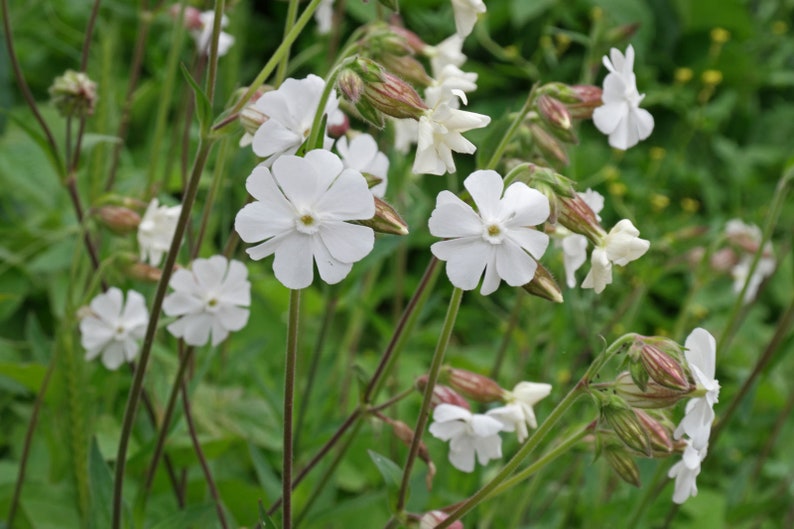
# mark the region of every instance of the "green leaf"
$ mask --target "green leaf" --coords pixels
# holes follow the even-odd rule
[[[512,0],[510,6],[511,20],[514,27],[521,27],[547,10],[555,4],[557,0],[536,0],[532,1],[522,0]]]
[[[162,520],[150,529],[182,529],[187,526],[208,527],[213,527],[215,516],[215,507],[211,504],[204,504],[188,507],[185,510],[168,517]]]
[[[368,450],[368,454],[378,469],[384,479],[389,495],[389,501],[390,507],[394,510],[398,493],[400,489],[402,480],[402,469],[395,463],[386,457],[371,450]]]
[[[262,529],[278,529],[273,521],[267,514],[264,508],[262,501],[261,500],[258,502],[259,514],[259,527]]]
[[[0,365],[0,376],[8,378],[20,384],[30,391],[34,393],[38,392],[46,371],[46,366],[39,364],[26,364],[14,362],[2,362]]]
[[[93,437],[91,443],[88,465],[89,465],[89,475],[90,505],[89,516],[94,528],[99,529],[111,526],[111,513],[113,482],[110,471],[102,455],[99,450],[97,440]]]
[[[183,75],[193,90],[195,95],[196,108],[197,116],[202,133],[206,132],[212,121],[211,116],[211,104],[207,96],[198,84],[193,78],[183,62],[180,66],[182,71]]]

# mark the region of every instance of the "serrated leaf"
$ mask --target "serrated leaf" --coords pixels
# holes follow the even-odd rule
[[[211,104],[207,96],[199,85],[193,78],[186,66],[182,63],[180,65],[183,75],[194,92],[195,96],[197,118],[202,132],[206,132],[211,123]]]

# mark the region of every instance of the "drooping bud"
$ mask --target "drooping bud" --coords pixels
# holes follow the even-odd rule
[[[442,380],[456,391],[473,400],[483,403],[487,403],[502,400],[505,395],[505,390],[497,383],[489,377],[465,370],[451,367],[445,366],[441,374]]]
[[[425,513],[420,520],[419,529],[433,529],[450,516],[439,509]],[[449,529],[465,529],[461,521],[458,520],[449,525]]]
[[[559,286],[551,273],[541,263],[537,263],[537,267],[533,279],[522,287],[527,292],[532,295],[557,303],[562,303],[564,300]]]
[[[603,241],[607,234],[601,226],[598,216],[587,203],[579,194],[574,193],[572,196],[557,197],[557,222],[567,228],[572,232],[584,235],[595,245],[599,245]]]
[[[673,450],[673,429],[669,424],[665,424],[648,413],[642,410],[634,410],[637,417],[647,432],[651,446],[652,455],[664,457],[668,456]]]
[[[553,136],[537,123],[530,123],[529,130],[534,144],[538,149],[543,157],[549,160],[556,160],[565,165],[569,165],[569,159],[565,150],[558,139]]]
[[[61,115],[65,117],[84,117],[93,114],[97,99],[96,84],[84,73],[69,69],[63,75],[56,78],[48,90],[53,104]]]
[[[398,420],[394,420],[381,415],[379,417],[390,425],[396,437],[407,446],[411,446],[414,434],[413,429],[403,422]],[[418,454],[419,458],[427,464],[428,468],[428,474],[426,480],[427,488],[432,489],[432,480],[436,472],[436,468],[430,456],[429,450],[424,442],[420,440]]]
[[[96,219],[102,224],[118,234],[126,234],[136,230],[141,220],[140,215],[127,207],[111,205],[106,205],[96,209],[93,213]]]
[[[621,399],[612,397],[605,400],[602,404],[600,412],[601,419],[608,424],[624,444],[630,448],[646,456],[651,456],[651,446],[649,436],[642,424],[633,410],[626,404]]]
[[[262,112],[254,105],[252,104],[246,106],[240,111],[239,116],[240,123],[246,132],[254,135],[261,125],[262,125],[270,118]]]
[[[674,341],[666,338],[637,336],[632,344],[628,354],[630,358],[638,360],[649,377],[661,385],[676,390],[690,390],[690,384],[680,360],[682,353],[681,347]],[[639,388],[643,388],[643,384],[638,384]]]
[[[394,55],[387,55],[380,58],[382,65],[389,71],[401,78],[419,87],[426,87],[430,85],[433,80],[428,74],[423,65],[411,55],[404,55],[400,56]]]
[[[161,279],[162,273],[161,269],[142,262],[137,261],[130,264],[126,269],[127,275],[133,279],[154,283],[157,283]]]
[[[553,97],[543,94],[537,98],[536,105],[540,116],[547,125],[562,131],[570,131],[572,127],[571,117],[567,109],[563,103]]]
[[[434,408],[440,404],[450,404],[470,410],[470,405],[467,400],[450,387],[440,384],[436,384],[433,389],[433,393],[430,405]],[[415,380],[414,387],[419,391],[423,393],[427,385],[428,379],[428,375],[422,375]]]
[[[617,395],[623,399],[627,404],[634,408],[651,409],[657,409],[670,407],[676,404],[680,400],[689,396],[691,391],[674,390],[663,386],[652,380],[648,380],[645,390],[639,388],[628,371],[624,371],[617,376],[613,388]]]
[[[372,228],[375,232],[397,235],[407,235],[409,232],[407,224],[392,206],[378,197],[373,197],[375,201],[375,216],[371,219],[359,221],[356,223]],[[373,177],[378,180],[375,184],[370,184],[370,188],[381,180]],[[368,178],[372,175],[364,175]]]
[[[634,458],[625,448],[617,444],[611,444],[603,448],[602,453],[607,462],[620,478],[626,482],[637,487],[641,486],[639,474],[639,469]]]
[[[591,85],[574,85],[570,87],[576,95],[578,101],[567,104],[567,108],[571,117],[575,119],[590,119],[594,110],[603,104],[602,99],[602,88]]]

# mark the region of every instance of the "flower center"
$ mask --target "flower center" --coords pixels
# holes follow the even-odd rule
[[[119,339],[124,337],[126,330],[124,326],[120,324],[118,324],[115,330],[115,337]]]
[[[295,222],[296,229],[301,233],[308,234],[310,235],[315,233],[319,230],[320,222],[311,212],[302,212]]]
[[[485,241],[495,245],[500,244],[504,241],[505,233],[503,227],[497,222],[486,222],[483,224],[482,237]]]

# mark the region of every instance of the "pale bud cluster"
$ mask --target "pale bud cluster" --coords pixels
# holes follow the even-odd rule
[[[90,79],[86,73],[69,69],[62,75],[56,78],[48,90],[53,104],[61,115],[65,117],[85,117],[93,114],[98,96],[96,83]]]

